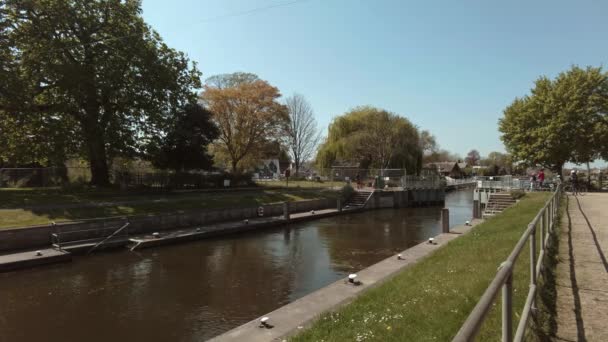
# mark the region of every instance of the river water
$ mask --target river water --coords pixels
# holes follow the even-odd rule
[[[0,342],[39,341],[201,341],[219,334],[275,309],[346,276],[440,233],[440,207],[427,208],[387,209],[334,217],[273,229],[135,252],[121,251],[76,258],[70,263],[0,274]],[[446,205],[450,210],[451,226],[462,224],[472,216],[472,195],[470,191],[457,191],[446,195]]]

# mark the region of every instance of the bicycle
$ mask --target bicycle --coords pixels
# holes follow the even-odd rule
[[[578,196],[583,196],[588,192],[587,185],[582,183],[577,184],[575,188],[572,183],[568,183],[570,184],[565,185],[564,190],[566,193],[571,195]]]

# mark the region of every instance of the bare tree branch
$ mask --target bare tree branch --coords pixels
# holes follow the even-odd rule
[[[303,163],[311,159],[321,139],[321,135],[316,122],[312,108],[305,98],[299,94],[295,94],[285,100],[285,104],[288,109],[290,120],[286,136],[286,143],[289,148],[290,155],[294,162],[297,176]]]

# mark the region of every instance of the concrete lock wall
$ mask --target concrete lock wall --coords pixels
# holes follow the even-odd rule
[[[445,199],[445,193],[444,189],[410,189],[412,190],[396,191],[375,191],[366,205],[366,209],[391,208],[398,208],[429,205],[438,205],[443,203]]]
[[[128,221],[130,223],[127,229],[130,235],[160,231],[226,221],[235,221],[257,217],[259,207],[247,207],[245,208],[233,208],[154,215],[144,215],[86,220],[74,222],[59,223],[54,226],[50,225],[31,227],[24,227],[0,230],[0,252],[21,249],[47,247],[52,244],[51,234],[60,233],[67,237],[69,232],[75,232],[69,235],[70,241],[100,237],[104,233],[99,230],[104,228],[117,229]],[[290,202],[289,210],[293,213],[331,208],[335,208],[338,200],[332,199],[317,199],[304,201]],[[262,205],[264,216],[283,216],[283,203],[278,204]]]

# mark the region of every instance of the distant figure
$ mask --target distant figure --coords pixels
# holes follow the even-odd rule
[[[570,180],[572,184],[572,191],[573,195],[576,195],[578,192],[578,175],[576,170],[573,170],[571,171]]]
[[[536,174],[533,173],[531,176],[530,181],[530,191],[534,191],[536,180]]]
[[[357,189],[361,189],[362,185],[361,187],[361,179],[359,174],[358,172],[355,178],[355,180],[357,187]]]
[[[545,178],[544,169],[542,169],[539,171],[538,178],[540,188],[542,188],[543,187]]]

